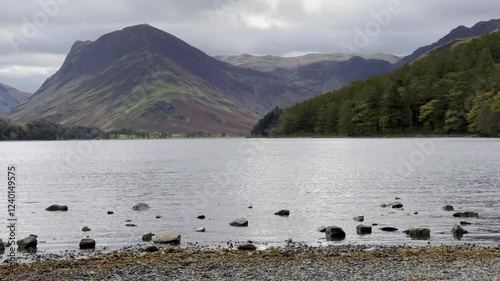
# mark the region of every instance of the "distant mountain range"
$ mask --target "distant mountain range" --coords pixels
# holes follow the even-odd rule
[[[27,101],[31,94],[20,91],[10,86],[0,83],[0,116],[3,116],[9,113],[13,109],[18,106],[18,105]]]
[[[389,72],[396,68],[414,61],[436,50],[447,48],[465,38],[474,37],[499,28],[500,19],[479,23],[471,28],[459,27],[434,44],[419,49],[411,55],[401,59],[395,56],[383,54],[366,55],[316,54],[290,58],[267,56],[262,57],[248,55],[211,57],[174,36],[148,25],[133,26],[104,35],[95,41],[75,42],[63,65],[56,74],[49,78],[27,102],[16,107],[7,117],[23,122],[44,118],[50,121],[72,126],[77,125],[98,127],[104,130],[126,128],[187,133],[202,131],[207,132],[223,132],[233,134],[247,134],[259,118],[276,106],[287,107],[302,101],[372,76]]]
[[[355,81],[363,80],[371,76],[385,73],[392,70],[392,65],[400,59],[396,56],[383,54],[364,55],[358,54],[311,54],[306,56],[292,57],[260,56],[243,55],[239,56],[217,56],[216,58],[234,65],[251,68],[256,70],[263,71],[276,76],[285,81],[298,83],[313,92],[319,94],[334,90],[347,85]]]

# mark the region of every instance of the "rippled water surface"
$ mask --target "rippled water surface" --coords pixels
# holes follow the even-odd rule
[[[18,239],[33,233],[39,236],[39,249],[54,251],[78,248],[79,240],[89,235],[101,246],[120,247],[141,242],[141,235],[146,232],[180,232],[183,241],[210,245],[250,239],[258,243],[283,244],[287,238],[312,244],[325,243],[324,235],[315,230],[322,225],[339,225],[347,232],[346,240],[339,243],[424,244],[430,241],[412,241],[402,233],[383,233],[377,229],[383,226],[393,226],[402,230],[415,226],[430,227],[432,234],[430,242],[434,244],[472,243],[497,246],[500,238],[500,140],[494,139],[223,139],[65,142],[0,142],[3,195],[0,214],[0,221],[7,222],[7,165],[14,165],[18,171],[17,194]],[[378,223],[372,235],[356,236],[354,216],[364,215],[366,224]],[[459,219],[440,209],[447,204],[453,205],[457,211],[478,211],[481,218]],[[470,233],[458,242],[450,233],[452,226],[463,220],[471,221],[472,225],[465,227]],[[68,204],[69,212],[53,213],[43,210],[51,204]],[[249,228],[230,227],[228,223],[239,216],[249,219]],[[381,208],[380,204],[394,202],[397,196],[404,205],[404,210]],[[152,208],[145,212],[136,212],[131,209],[138,202],[147,202]],[[291,215],[287,218],[274,216],[281,209],[290,209]],[[4,226],[0,230],[0,238],[6,239],[9,231]],[[197,227],[206,227],[206,233],[194,232]],[[128,219],[139,226],[125,227]],[[83,225],[93,230],[88,233],[81,232]],[[206,215],[206,220],[196,219],[201,214]],[[114,215],[107,215],[108,210],[114,211]]]

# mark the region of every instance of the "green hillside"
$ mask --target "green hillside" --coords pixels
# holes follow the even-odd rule
[[[356,82],[339,90],[306,101],[284,110],[274,110],[256,125],[252,133],[256,135],[287,136],[365,136],[425,134],[462,135],[468,134],[495,137],[500,137],[500,32],[496,31],[448,50],[428,55],[413,63],[388,74],[377,76],[361,82]]]

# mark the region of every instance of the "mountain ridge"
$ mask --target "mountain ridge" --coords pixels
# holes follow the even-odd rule
[[[471,27],[470,28],[463,25],[458,26],[452,30],[446,35],[435,42],[429,45],[421,47],[416,50],[411,54],[404,57],[395,64],[395,67],[398,68],[411,63],[415,61],[424,55],[428,52],[438,47],[446,44],[457,39],[461,39],[475,37],[480,36],[500,28],[500,19],[490,19],[492,20],[478,22]]]
[[[26,102],[31,95],[31,94],[24,92],[18,90],[8,85],[0,83],[0,116],[6,115],[12,111],[16,107],[20,104]]]

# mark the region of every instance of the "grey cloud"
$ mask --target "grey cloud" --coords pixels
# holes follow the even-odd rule
[[[53,70],[60,66],[61,60],[76,40],[95,40],[103,34],[135,24],[148,23],[176,36],[211,55],[246,53],[264,55],[269,54],[278,55],[313,52],[340,52],[342,43],[352,44],[356,28],[364,29],[367,23],[374,19],[372,14],[387,8],[391,0],[336,1],[332,0],[183,0],[110,0],[106,1],[92,0],[85,1],[64,0],[68,4],[60,4],[58,13],[49,19],[47,24],[39,28],[36,36],[19,45],[19,53],[15,54],[10,42],[5,40],[7,34],[21,34],[25,19],[33,20],[33,16],[42,11],[41,2],[59,1],[63,0],[0,1],[0,82],[11,83],[19,89],[34,92],[47,77],[29,72],[6,75],[4,69],[11,69],[13,65],[30,65]],[[434,1],[430,0],[400,0],[403,11],[399,14],[393,15],[389,25],[383,28],[361,51],[367,53],[388,53],[403,55],[411,53],[418,47],[432,43],[459,25],[471,26],[477,22],[499,17],[500,5],[499,0],[483,0],[479,1],[453,0]],[[40,53],[51,54],[60,59],[32,59]]]

